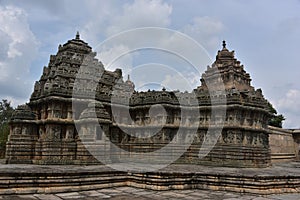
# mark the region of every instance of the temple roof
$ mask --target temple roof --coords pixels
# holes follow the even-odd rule
[[[13,113],[12,117],[11,118],[12,121],[17,120],[33,120],[35,119],[35,115],[31,110],[29,106],[24,104],[25,105],[19,105],[15,110]]]
[[[51,55],[49,64],[44,70],[40,80],[36,82],[33,93],[31,97],[30,105],[36,104],[53,97],[61,99],[81,98],[84,99],[94,98],[98,101],[103,102],[110,103],[116,99],[118,104],[130,103],[131,106],[149,105],[160,103],[165,103],[174,105],[178,105],[179,101],[184,102],[184,98],[188,102],[192,94],[188,93],[166,91],[164,88],[162,91],[156,91],[140,92],[134,91],[134,84],[128,75],[128,80],[124,82],[121,69],[116,69],[114,72],[105,70],[103,64],[96,58],[96,54],[89,45],[80,38],[79,32],[77,32],[75,38],[67,41],[64,45],[60,45],[56,55]],[[243,65],[234,57],[234,51],[229,51],[226,46],[226,42],[224,40],[222,44],[222,49],[217,52],[216,60],[207,69],[202,75],[201,82],[201,86],[196,89],[200,104],[205,105],[209,103],[210,94],[217,93],[225,89],[228,94],[238,94],[248,92],[262,98],[261,92],[256,94],[250,83],[251,82],[250,75],[245,71]],[[107,114],[99,107],[97,112],[99,118],[107,119]],[[89,117],[90,106],[84,113],[82,117]],[[96,79],[97,87],[93,88]]]
[[[234,51],[229,51],[226,47],[226,43],[224,40],[222,44],[222,49],[217,52],[216,59],[212,65],[207,67],[207,70],[203,74],[201,80],[202,85],[200,88],[207,90],[206,82],[210,81],[210,89],[222,90],[224,84],[226,90],[235,89],[242,91],[249,91],[255,89],[250,85],[251,80],[250,76],[244,69],[244,67],[235,57]]]
[[[228,61],[237,61],[234,56],[234,51],[232,51],[230,52],[226,47],[226,42],[224,39],[222,45],[223,46],[222,50],[219,50],[216,57],[216,63],[222,63]]]
[[[128,77],[125,83],[128,85],[129,85],[129,86],[132,90],[133,92],[135,88],[135,84],[130,80],[130,75],[128,75]]]
[[[80,39],[80,35],[79,32],[77,32],[75,38],[67,41],[68,42],[62,45],[63,46],[59,45],[59,49],[58,53],[62,51],[69,50],[73,50],[77,51],[79,50],[84,53],[88,53],[92,52],[92,48],[87,43]]]
[[[88,104],[88,108],[87,108],[81,113],[80,118],[81,119],[98,119],[109,120],[110,122],[110,116],[106,110],[105,110],[103,105],[99,102],[92,102]]]

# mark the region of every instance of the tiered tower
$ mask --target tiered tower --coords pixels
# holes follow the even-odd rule
[[[261,88],[256,90],[251,85],[251,79],[249,74],[244,70],[244,66],[234,57],[234,51],[229,51],[226,47],[225,41],[223,41],[223,48],[217,54],[216,59],[212,65],[207,67],[207,69],[203,74],[201,80],[201,85],[195,90],[198,94],[200,110],[202,105],[205,105],[208,97],[207,93],[210,92],[210,97],[215,94],[221,94],[220,99],[225,93],[226,97],[226,114],[223,126],[222,134],[212,151],[203,160],[204,163],[213,163],[218,162],[224,165],[237,166],[268,166],[270,162],[269,142],[267,124],[268,120],[271,116],[268,110],[268,101],[263,97]],[[219,92],[224,89],[226,93]]]

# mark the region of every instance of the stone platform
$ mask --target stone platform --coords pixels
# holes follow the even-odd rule
[[[52,165],[48,166],[40,165],[34,165],[0,164],[0,195],[29,194],[36,194],[74,192],[93,190],[98,190],[106,188],[127,187],[147,189],[155,191],[178,190],[199,190],[222,191],[265,195],[287,193],[300,193],[300,162],[292,162],[283,164],[276,164],[271,167],[262,169],[252,168],[237,168],[213,167],[194,165],[171,165],[158,171],[154,172],[122,171],[117,171],[102,165],[84,166],[64,165]]]
[[[298,193],[272,194],[274,195],[262,195],[238,193],[222,191],[200,190],[199,189],[183,190],[157,191],[130,187],[126,186],[124,187],[106,188],[98,190],[94,190],[74,192],[61,193],[47,194],[34,194],[12,195],[1,195],[0,200],[66,200],[96,200],[100,199],[117,200],[172,200],[176,199],[185,200],[300,200],[300,194]]]

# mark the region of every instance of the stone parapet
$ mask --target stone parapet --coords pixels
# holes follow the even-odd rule
[[[279,128],[271,126],[268,126],[269,132],[270,149],[271,153],[271,158],[272,162],[281,162],[295,160],[297,155],[295,142],[293,136],[293,131],[286,129]]]

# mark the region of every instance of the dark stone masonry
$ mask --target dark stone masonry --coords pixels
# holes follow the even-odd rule
[[[51,55],[48,66],[44,68],[40,80],[36,82],[29,104],[18,106],[10,123],[10,135],[7,143],[6,162],[11,164],[15,163],[32,164],[101,164],[101,159],[95,159],[94,155],[98,153],[97,149],[105,147],[110,153],[110,163],[120,162],[122,153],[115,151],[112,144],[128,152],[153,152],[163,147],[173,141],[177,142],[167,154],[171,156],[192,140],[185,153],[176,160],[176,164],[198,164],[218,166],[251,167],[267,167],[271,165],[271,152],[269,142],[270,128],[266,125],[271,115],[268,110],[267,101],[264,97],[261,90],[252,87],[250,75],[246,72],[243,65],[234,57],[234,51],[228,51],[224,40],[222,49],[217,53],[216,59],[199,78],[202,84],[190,92],[168,91],[163,88],[161,91],[147,91],[143,92],[135,91],[134,83],[128,78],[125,82],[121,69],[117,69],[113,72],[105,70],[103,64],[95,58],[96,54],[88,44],[77,34],[75,39],[71,39],[63,45],[59,45],[57,55]],[[199,157],[200,146],[208,139],[216,139],[216,144],[206,157]],[[221,124],[223,128],[220,136],[209,138],[208,132],[213,135]],[[155,135],[151,135],[151,129],[159,130]],[[140,133],[145,137],[134,137],[134,133]],[[166,112],[159,112],[162,105]],[[191,140],[193,130],[197,132]],[[226,111],[223,117],[222,110]]]

